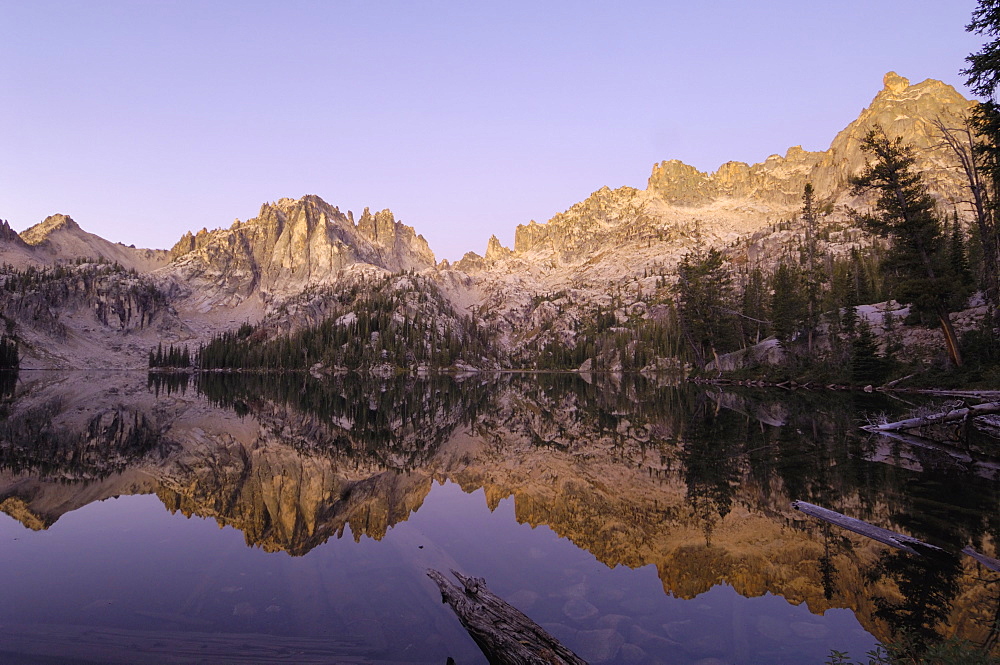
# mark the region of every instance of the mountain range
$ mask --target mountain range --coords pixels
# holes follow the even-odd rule
[[[312,322],[341,283],[355,284],[392,274],[416,274],[443,299],[442,318],[468,318],[492,331],[502,352],[498,358],[481,358],[480,367],[510,364],[552,344],[573,347],[580,324],[599,311],[610,311],[619,325],[634,325],[660,316],[681,256],[695,248],[719,247],[734,265],[768,265],[801,240],[800,208],[803,188],[808,181],[815,187],[827,249],[836,255],[864,244],[848,213],[868,202],[851,194],[849,179],[866,164],[860,142],[876,123],[914,147],[923,180],[944,209],[961,209],[962,185],[953,156],[941,147],[937,122],[959,127],[972,104],[953,88],[935,79],[914,84],[890,71],[872,102],[819,153],[792,147],[757,164],[729,162],[708,174],[673,159],[654,165],[646,188],[603,188],[544,223],[518,224],[512,249],[491,236],[482,255],[470,252],[457,262],[437,261],[426,240],[388,210],[372,213],[367,207],[358,218],[313,195],[265,203],[256,217],[222,228],[185,233],[170,250],[136,249],[85,232],[68,215],[56,214],[19,234],[0,222],[0,256],[9,287],[0,294],[7,329],[21,340],[23,367],[144,367],[148,351],[159,343],[196,345],[247,321],[275,335]],[[17,290],[10,275],[36,274]]]

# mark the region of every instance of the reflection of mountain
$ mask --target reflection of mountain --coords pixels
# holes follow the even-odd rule
[[[819,613],[833,607],[851,607],[869,630],[885,638],[899,628],[938,630],[982,639],[986,629],[974,621],[996,607],[996,589],[980,584],[971,558],[933,568],[886,551],[882,546],[805,519],[789,507],[793,499],[804,499],[956,549],[968,543],[993,555],[1000,528],[997,484],[930,463],[920,472],[868,461],[873,444],[856,436],[855,405],[830,401],[760,401],[759,396],[721,395],[647,384],[641,378],[594,386],[573,375],[503,377],[497,381],[399,378],[372,385],[341,376],[323,384],[306,377],[203,375],[187,387],[107,377],[41,382],[23,389],[7,420],[0,424],[0,508],[33,528],[45,528],[66,511],[115,494],[155,492],[169,509],[213,518],[243,531],[249,544],[301,555],[345,531],[378,539],[420,506],[435,481],[452,479],[468,491],[483,488],[490,506],[512,496],[518,521],[546,525],[609,565],[656,565],[666,592],[689,599],[723,582],[749,597],[771,592]],[[55,452],[44,466],[26,454],[31,437]],[[918,600],[901,590],[928,590]],[[44,423],[35,435],[25,423]],[[15,447],[9,432],[24,433]]]

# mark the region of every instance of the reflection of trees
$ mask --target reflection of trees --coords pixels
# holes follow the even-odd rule
[[[190,382],[192,378],[190,374],[186,372],[149,372],[147,382],[147,388],[158,397],[162,393],[168,396],[175,393],[186,394]]]
[[[871,583],[890,581],[898,588],[899,597],[894,599],[880,597],[876,598],[876,616],[886,621],[895,635],[906,636],[913,641],[914,648],[921,650],[940,639],[939,629],[946,625],[955,599],[959,592],[963,566],[957,553],[965,543],[980,543],[988,531],[1000,497],[996,486],[952,466],[941,466],[941,458],[929,451],[923,471],[903,479],[893,523],[955,554],[927,557],[919,557],[896,551],[884,552],[867,575]]]
[[[968,616],[968,569],[922,569],[923,563],[864,544],[854,535],[795,518],[788,504],[798,498],[956,549],[971,543],[990,553],[998,535],[1000,490],[995,482],[953,471],[944,459],[915,453],[922,469],[872,461],[873,443],[858,434],[856,405],[828,393],[709,392],[694,386],[659,386],[640,376],[595,376],[593,384],[574,374],[478,376],[461,382],[447,376],[395,377],[375,381],[348,375],[319,380],[305,374],[150,375],[149,389],[164,399],[144,413],[178,445],[174,455],[147,470],[160,482],[156,492],[169,508],[208,516],[245,531],[248,542],[300,554],[347,530],[376,538],[419,507],[434,478],[449,477],[468,490],[483,487],[490,505],[514,494],[518,520],[548,525],[609,565],[657,563],[665,586],[692,596],[725,581],[747,594],[782,593],[793,602],[807,601],[815,611],[851,604],[871,630],[873,611],[895,631],[917,624],[931,640],[954,604]],[[78,434],[51,426],[70,401],[35,399],[0,425],[0,465],[44,473],[74,465],[95,477],[120,468],[156,445],[148,423],[135,406],[106,412],[92,425],[81,414]],[[231,435],[231,419],[208,407],[204,401],[255,418],[239,436]],[[443,445],[466,426],[471,435]],[[701,547],[701,528],[713,547]],[[16,442],[43,442],[36,450]],[[868,589],[858,583],[870,569]]]
[[[687,497],[693,511],[703,523],[708,545],[715,522],[729,514],[732,505],[735,489],[741,477],[741,466],[742,440],[738,433],[746,423],[746,419],[735,412],[718,409],[716,403],[703,398],[685,423],[682,434],[683,444],[681,456],[684,466],[684,477],[687,487]]]
[[[0,370],[0,400],[6,400],[14,396],[19,374],[18,370]]]
[[[17,473],[30,472],[43,477],[55,474],[76,479],[100,479],[123,470],[132,463],[159,448],[161,440],[159,432],[142,413],[123,406],[106,409],[90,418],[82,427],[56,424],[55,419],[65,411],[61,399],[52,399],[36,407],[16,410],[0,423],[0,467]]]
[[[378,380],[362,380],[353,375],[339,375],[320,381],[307,374],[291,373],[270,374],[203,373],[198,376],[198,390],[214,404],[232,409],[239,415],[253,414],[265,423],[272,423],[277,432],[288,432],[281,439],[302,452],[322,455],[337,454],[370,461],[394,469],[412,469],[427,461],[459,425],[472,423],[489,404],[494,391],[490,383],[476,378],[463,381],[440,375],[424,377],[402,376]]]
[[[954,600],[959,590],[958,578],[962,570],[957,556],[945,557],[932,562],[908,553],[893,550],[884,552],[877,563],[867,574],[870,581],[893,581],[901,597],[895,600],[879,595],[875,596],[876,617],[886,621],[896,637],[908,637],[919,652],[941,637],[935,627],[946,624]]]

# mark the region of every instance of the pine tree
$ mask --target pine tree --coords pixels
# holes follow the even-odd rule
[[[852,380],[858,384],[879,384],[885,379],[887,367],[885,360],[878,353],[878,342],[866,319],[858,323],[858,333],[851,343],[851,372]]]
[[[787,263],[781,263],[774,274],[772,285],[773,291],[771,302],[771,312],[772,328],[776,337],[784,348],[788,348],[790,342],[805,320],[807,303],[803,297],[802,281],[801,274],[793,267]]]
[[[960,281],[964,291],[971,290],[973,282],[964,236],[956,210],[951,225],[949,243],[949,259],[952,272]]]
[[[759,343],[761,339],[769,334],[769,301],[763,273],[759,267],[755,266],[748,274],[741,298],[741,306],[742,320],[746,337],[752,339],[754,344]]]
[[[720,350],[727,350],[735,340],[734,294],[730,272],[725,266],[722,253],[714,248],[704,252],[691,252],[683,257],[678,267],[678,303],[677,307],[680,326],[699,368],[705,368],[709,356],[713,356]]]
[[[942,242],[941,224],[935,212],[935,202],[927,192],[918,173],[914,171],[913,149],[900,139],[890,140],[879,126],[868,132],[861,148],[875,159],[874,163],[869,163],[860,175],[852,179],[853,193],[858,194],[873,192],[877,194],[874,211],[863,215],[855,213],[857,219],[865,228],[894,241],[887,262],[900,273],[899,299],[936,316],[941,326],[949,355],[956,366],[961,366],[962,361],[957,338],[949,316],[949,308],[959,298],[961,286],[951,273],[947,260],[946,244]]]
[[[802,216],[806,228],[805,253],[802,279],[805,289],[805,301],[806,309],[804,322],[807,335],[807,348],[810,354],[813,349],[813,338],[815,330],[819,323],[823,283],[827,280],[822,264],[822,257],[818,245],[818,216],[815,209],[814,190],[811,182],[804,185]]]
[[[967,77],[966,84],[981,100],[972,110],[971,117],[962,137],[953,132],[944,132],[945,139],[959,157],[969,185],[982,252],[983,290],[988,303],[994,307],[994,315],[1000,318],[1000,229],[998,225],[1000,198],[1000,106],[996,99],[997,88],[1000,83],[1000,0],[981,0],[965,30],[988,37],[989,41],[977,52],[967,56],[968,67],[960,72]],[[970,127],[975,132],[975,140],[968,136]]]

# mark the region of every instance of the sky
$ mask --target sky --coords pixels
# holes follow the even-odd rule
[[[483,253],[491,233],[511,247],[516,224],[547,220],[603,186],[644,188],[653,164],[676,158],[707,172],[732,159],[755,164],[794,145],[821,151],[874,97],[890,69],[916,82],[934,77],[968,94],[959,71],[984,40],[964,32],[976,0],[843,0],[828,2],[719,0],[434,2],[369,0],[312,2],[197,1],[139,2],[0,0],[0,216],[19,232],[56,212],[71,215],[86,231],[139,247],[170,248],[186,230],[223,227],[255,216],[263,202],[315,193],[343,211],[388,208],[427,239],[437,258],[458,259],[468,250]]]

